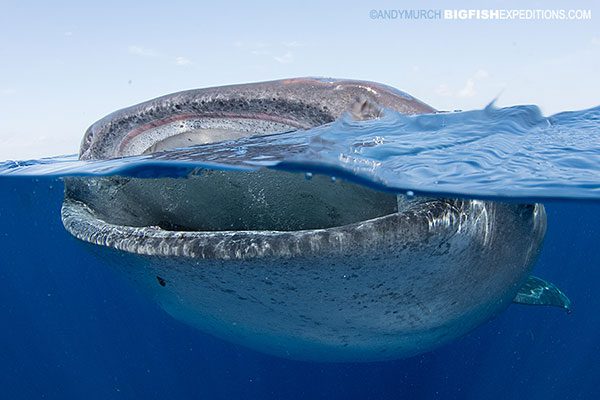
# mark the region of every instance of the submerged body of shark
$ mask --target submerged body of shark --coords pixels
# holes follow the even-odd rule
[[[163,309],[175,317],[212,334],[269,353],[291,358],[330,361],[359,361],[393,359],[421,353],[463,335],[505,309],[513,300],[521,303],[557,305],[569,309],[569,300],[553,285],[529,275],[540,249],[546,230],[546,214],[541,204],[513,204],[476,200],[419,198],[409,199],[318,175],[307,181],[303,175],[267,169],[255,171],[205,171],[189,179],[108,177],[66,179],[66,194],[62,212],[63,224],[72,235],[86,242],[153,295]],[[402,92],[380,84],[358,81],[303,78],[187,91],[165,96],[113,113],[91,126],[84,137],[79,158],[89,160],[153,153],[180,147],[310,128],[329,123],[348,111],[355,119],[376,119],[385,108],[409,114],[436,112],[432,108]]]

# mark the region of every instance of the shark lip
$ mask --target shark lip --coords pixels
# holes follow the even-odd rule
[[[154,144],[167,139],[193,131],[195,126],[207,132],[215,131],[214,125],[218,126],[215,130],[229,131],[228,138],[233,139],[254,134],[275,133],[293,130],[308,129],[310,125],[294,119],[266,113],[246,114],[231,112],[220,112],[216,113],[190,113],[170,115],[163,118],[153,120],[147,123],[137,126],[126,134],[122,139],[117,149],[118,155],[136,155],[143,152],[144,141],[139,139],[144,135],[154,136],[145,142],[150,150],[150,143]],[[188,142],[187,145],[202,144],[209,140],[202,141]],[[137,142],[141,142],[141,146],[136,146]],[[250,127],[255,131],[250,131]]]
[[[155,227],[141,227],[121,226],[108,223],[96,217],[93,212],[83,203],[66,199],[62,208],[62,219],[67,230],[77,238],[88,242],[142,255],[157,256],[231,260],[283,256],[292,257],[301,255],[306,256],[336,249],[341,253],[341,246],[333,246],[336,241],[340,245],[344,242],[350,243],[349,238],[358,226],[369,231],[386,220],[387,216],[342,227],[297,231],[291,232],[277,231],[170,231]]]
[[[406,209],[407,213],[393,213],[340,226],[318,229],[309,229],[293,231],[263,230],[195,231],[167,230],[157,226],[130,226],[114,224],[99,218],[96,212],[83,202],[66,198],[61,211],[64,227],[75,237],[86,242],[136,254],[149,256],[178,257],[197,259],[240,260],[280,257],[286,258],[320,256],[342,256],[354,252],[369,253],[383,246],[387,247],[411,229],[415,229],[414,223],[423,224],[422,229],[427,230],[426,226],[435,226],[452,231],[457,227],[449,225],[447,221],[457,218],[459,211],[454,202],[425,201],[415,203]],[[413,217],[420,214],[428,215],[428,219]]]

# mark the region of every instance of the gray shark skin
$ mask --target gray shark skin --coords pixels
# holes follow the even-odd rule
[[[475,200],[417,198],[409,199],[322,176],[307,181],[301,174],[262,169],[255,171],[207,171],[188,179],[142,179],[122,177],[68,178],[62,212],[64,227],[151,295],[165,311],[177,319],[216,336],[280,357],[321,361],[369,361],[395,359],[422,353],[460,337],[507,308],[516,296],[527,304],[543,304],[548,295],[528,278],[541,247],[546,229],[546,214],[541,204],[512,204]],[[393,88],[370,82],[327,79],[300,78],[277,81],[194,90],[168,95],[113,113],[91,126],[85,134],[80,151],[80,159],[100,159],[167,150],[178,147],[314,127],[328,123],[348,111],[357,119],[376,118],[384,107],[410,114],[434,112],[432,108]],[[528,290],[517,296],[525,282]],[[540,280],[548,290],[554,287]]]
[[[357,118],[369,118],[377,116],[382,106],[408,114],[435,112],[434,109],[403,92],[378,83],[344,80],[308,78],[297,78],[285,80],[227,86],[180,92],[161,97],[112,113],[94,124],[87,130],[82,141],[80,152],[80,159],[102,159],[143,153],[157,143],[177,133],[194,132],[195,143],[182,142],[187,145],[214,142],[222,140],[315,127],[332,121],[348,110]]]

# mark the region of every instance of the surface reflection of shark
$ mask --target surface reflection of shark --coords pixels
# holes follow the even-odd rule
[[[169,314],[204,331],[278,356],[325,361],[361,361],[400,358],[429,350],[462,335],[504,310],[512,302],[553,305],[569,309],[569,300],[553,285],[529,275],[538,254],[546,231],[546,214],[541,204],[509,204],[477,200],[406,198],[318,175],[307,181],[304,175],[266,169],[254,171],[205,171],[187,179],[108,177],[67,178],[62,215],[65,228],[76,237],[87,242],[149,292]],[[431,107],[393,88],[368,82],[304,78],[188,91],[165,96],[113,113],[89,127],[83,140],[79,158],[89,160],[157,152],[181,147],[315,127],[333,121],[346,111],[357,120],[377,118],[384,107],[408,114],[435,112]]]

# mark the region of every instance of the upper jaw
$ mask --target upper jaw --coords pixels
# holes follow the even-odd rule
[[[434,112],[434,109],[402,92],[378,83],[347,80],[308,78],[297,78],[283,80],[191,90],[167,95],[114,112],[92,125],[85,134],[80,148],[80,158],[84,160],[112,158],[143,153],[144,149],[128,147],[128,143],[149,130],[155,130],[161,126],[177,128],[177,121],[206,120],[225,120],[230,121],[251,120],[264,122],[262,128],[247,130],[248,136],[280,132],[283,124],[287,130],[312,128],[333,121],[345,112],[349,112],[361,119],[378,117],[381,107],[409,114]],[[267,123],[276,124],[273,128],[264,128]]]

